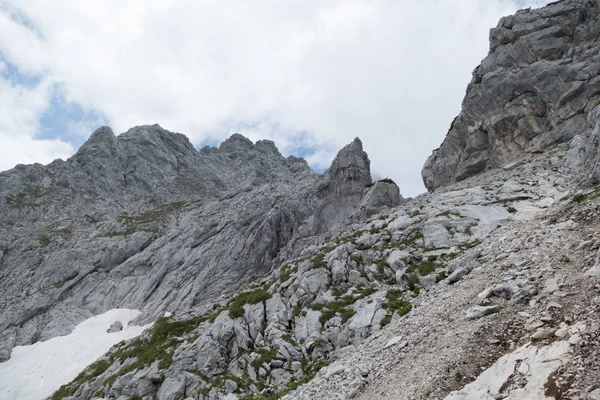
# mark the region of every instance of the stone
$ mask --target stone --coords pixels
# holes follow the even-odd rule
[[[234,393],[238,388],[238,386],[234,381],[230,380],[226,380],[224,389],[226,394]]]
[[[406,273],[404,270],[399,270],[395,272],[395,280],[398,285],[399,285],[403,284],[405,279]]]
[[[470,320],[471,319],[478,319],[496,312],[501,308],[497,305],[493,305],[489,306],[475,306],[466,311],[466,319]]]
[[[270,374],[274,384],[277,386],[281,386],[286,384],[287,383],[291,380],[291,374],[287,371],[283,369],[273,369]]]
[[[586,272],[586,274],[587,276],[600,278],[600,264],[596,264]]]
[[[579,345],[583,340],[582,336],[578,333],[570,337],[568,341],[570,345]]]
[[[469,271],[467,269],[463,268],[458,268],[448,276],[447,281],[450,285],[457,282],[463,278],[464,276],[468,275]]]
[[[592,391],[587,394],[589,400],[600,400],[600,388]]]
[[[401,336],[397,336],[391,339],[385,344],[384,349],[386,349],[396,345],[402,341],[403,337]]]
[[[555,335],[556,329],[552,328],[538,328],[535,333],[531,335],[531,339],[534,340],[541,340],[550,338]]]
[[[410,253],[406,251],[402,250],[394,249],[388,256],[386,260],[388,264],[395,271],[397,271],[404,268],[405,266],[404,260],[408,259],[410,257]]]
[[[546,307],[547,310],[557,309],[561,309],[562,307],[561,305],[556,302],[552,301],[548,303]]]
[[[372,186],[364,197],[359,206],[359,210],[361,217],[366,218],[378,213],[387,208],[391,208],[400,204],[402,198],[398,186],[392,181],[380,180]]]
[[[119,321],[117,321],[113,323],[107,331],[107,333],[110,333],[119,332],[123,330],[123,326],[121,322]]]
[[[484,371],[472,382],[466,385],[461,389],[450,393],[444,400],[505,399],[506,392],[501,391],[506,387],[511,387],[516,377],[522,378],[519,385],[510,394],[510,398],[521,399],[544,398],[539,397],[538,393],[544,393],[548,377],[556,370],[570,360],[569,351],[569,346],[565,341],[553,343],[540,348],[527,344],[501,357],[489,368]]]
[[[185,390],[185,379],[181,379],[167,378],[162,384],[158,392],[158,397],[162,400],[177,400],[183,398]]]
[[[566,328],[560,328],[562,329],[558,329],[555,333],[555,336],[562,339],[567,337],[568,335],[568,329]]]
[[[558,281],[556,278],[551,278],[553,279],[548,279],[545,283],[542,292],[545,293],[551,294],[558,291],[559,290]]]

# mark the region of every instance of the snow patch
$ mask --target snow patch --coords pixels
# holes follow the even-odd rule
[[[11,359],[0,364],[0,400],[42,400],[51,395],[63,385],[70,382],[89,365],[106,353],[112,346],[122,341],[136,337],[152,325],[140,326],[128,326],[128,323],[140,315],[140,311],[127,309],[114,309],[90,318],[76,326],[69,335],[56,337],[43,342],[39,342],[26,346],[18,346],[13,349]],[[111,333],[106,332],[109,326],[117,321],[121,322],[124,327],[122,331]]]
[[[512,400],[544,400],[549,399],[545,394],[544,386],[552,372],[568,360],[570,349],[568,342],[562,341],[540,348],[529,345],[523,346],[511,353],[503,356],[493,365],[485,371],[473,382],[465,386],[462,390],[451,393],[445,400],[493,400],[505,395]]]

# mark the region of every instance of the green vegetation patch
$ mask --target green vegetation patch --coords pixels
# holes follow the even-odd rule
[[[336,315],[339,315],[342,319],[342,323],[347,322],[356,313],[354,309],[350,308],[349,306],[357,301],[361,297],[355,297],[351,295],[346,295],[337,300],[322,304],[311,304],[307,307],[314,310],[321,311],[322,315],[318,318],[323,326],[324,324]]]
[[[78,388],[81,385],[86,382],[91,382],[107,370],[112,363],[107,360],[99,360],[89,366],[82,372],[70,383],[62,386],[52,395],[51,400],[61,400],[66,397],[72,396]]]
[[[409,216],[412,218],[416,217],[420,215],[424,215],[423,214],[420,210],[413,210],[409,212]]]
[[[398,243],[398,245],[402,245],[409,246],[414,245],[418,240],[423,239],[424,236],[422,232],[416,232],[416,233],[404,239]]]
[[[397,312],[399,316],[403,316],[409,313],[412,309],[411,303],[403,298],[403,291],[396,289],[391,289],[386,293],[385,297],[386,301],[382,303],[382,307],[390,313]]]
[[[237,295],[230,299],[227,305],[229,312],[229,316],[233,319],[238,318],[244,315],[244,310],[243,306],[246,304],[251,304],[251,305],[260,303],[272,298],[272,294],[268,292],[261,288],[251,291],[247,292],[243,292]]]
[[[429,260],[418,261],[412,262],[407,268],[408,273],[414,272],[418,272],[418,274],[422,276],[426,276],[434,272],[437,268],[441,268],[445,267],[445,265],[433,259]]]
[[[282,267],[279,278],[280,283],[283,283],[287,281],[292,275],[292,274],[297,272],[298,268],[297,266],[293,266],[289,264],[286,264]]]
[[[130,216],[122,216],[118,217],[118,221],[125,225],[125,229],[121,231],[115,231],[109,232],[99,235],[99,237],[116,237],[129,236],[137,232],[144,232],[160,234],[162,232],[155,225],[164,223],[168,218],[178,213],[187,204],[183,201],[180,201],[161,205],[152,210],[144,212],[138,215]]]
[[[52,243],[53,239],[57,237],[67,238],[71,236],[72,234],[72,229],[70,228],[65,228],[63,229],[55,230],[51,230],[46,233],[40,235],[39,238],[39,242],[42,246],[46,246]]]
[[[317,254],[310,260],[312,264],[312,268],[314,269],[323,268],[327,268],[327,264],[324,260],[325,253],[321,252]]]
[[[436,217],[445,216],[447,217],[451,215],[458,217],[462,217],[463,216],[459,213],[455,211],[446,210],[446,211],[441,212],[437,214],[436,213]]]
[[[475,240],[473,241],[459,244],[458,247],[460,251],[465,251],[473,248],[481,244],[481,240]]]
[[[25,189],[13,195],[8,195],[5,197],[5,201],[8,206],[15,209],[22,209],[26,208],[35,209],[39,205],[36,201],[52,192],[52,189],[46,189],[37,187]]]
[[[263,363],[269,363],[273,358],[277,356],[278,352],[278,350],[274,349],[258,349],[254,351],[259,354],[259,357],[252,361],[251,365],[257,370],[261,367]]]

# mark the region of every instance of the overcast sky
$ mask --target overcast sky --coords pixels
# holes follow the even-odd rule
[[[349,0],[256,1],[126,0],[87,1],[69,0],[0,0],[0,171],[11,168],[18,163],[49,162],[56,158],[68,159],[99,125],[110,125],[117,135],[136,125],[159,123],[163,128],[183,133],[198,147],[217,144],[236,131],[254,140],[272,139],[284,155],[303,155],[318,172],[328,167],[337,150],[359,136],[371,158],[373,175],[394,178],[406,198],[424,191],[419,171],[432,150],[439,146],[458,111],[473,69],[487,53],[489,28],[496,25],[499,18],[527,6],[540,7],[549,1],[539,0]]]

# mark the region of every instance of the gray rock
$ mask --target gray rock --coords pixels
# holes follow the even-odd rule
[[[477,319],[492,314],[500,309],[498,305],[492,305],[490,306],[475,306],[466,311],[466,319]]]
[[[597,264],[595,265],[587,271],[586,270],[586,274],[587,276],[596,277],[600,278],[600,264]]]
[[[113,323],[107,331],[107,333],[111,333],[118,332],[123,330],[123,326],[121,322],[119,321],[117,321]]]
[[[398,285],[399,285],[403,284],[406,276],[406,274],[405,270],[397,270],[395,274],[395,280]]]
[[[559,290],[558,282],[556,278],[552,278],[547,280],[544,285],[543,292],[551,294]]]
[[[535,333],[531,335],[531,339],[534,340],[541,340],[551,338],[555,335],[556,329],[552,328],[538,328]]]
[[[504,19],[490,34],[490,53],[474,71],[462,105],[462,110],[452,123],[449,131],[440,148],[435,150],[423,167],[422,176],[426,187],[431,190],[450,183],[459,181],[492,168],[496,168],[522,158],[524,154],[548,149],[559,143],[566,143],[584,130],[586,117],[597,101],[599,95],[594,74],[586,71],[597,53],[583,50],[590,46],[596,46],[597,30],[594,22],[600,11],[594,2],[560,1],[539,10],[517,12],[507,26]],[[565,76],[564,80],[554,80],[553,76]]]
[[[400,269],[405,267],[404,261],[410,257],[410,253],[406,251],[395,249],[388,256],[386,260],[392,269],[396,271]]]
[[[185,379],[166,378],[162,384],[158,392],[158,398],[161,400],[175,400],[183,398],[185,389]]]
[[[468,275],[469,271],[467,269],[463,268],[458,268],[448,276],[447,281],[448,283],[452,284],[457,282],[463,278],[464,276]]]
[[[292,376],[291,375],[287,370],[283,369],[273,369],[270,374],[271,377],[275,386],[280,386],[284,385],[290,381]]]
[[[238,388],[238,386],[234,381],[230,380],[226,380],[225,383],[225,393],[227,394],[234,393]]]
[[[401,202],[401,197],[399,189],[395,183],[384,181],[378,181],[372,186],[364,197],[359,207],[361,216],[366,218],[378,213],[383,209],[398,206]]]
[[[118,307],[142,309],[141,323],[152,321],[167,311],[184,314],[267,273],[280,257],[290,258],[321,239],[319,235],[361,219],[360,205],[368,192],[367,185],[371,183],[370,162],[358,139],[340,151],[325,174],[314,174],[304,160],[294,157],[284,158],[270,141],[253,142],[236,133],[216,148],[205,147],[198,152],[186,137],[155,125],[135,127],[117,137],[107,126],[96,130],[72,158],[47,165],[22,165],[0,174],[0,272],[0,301],[3,311],[0,321],[0,344],[6,349],[69,333],[76,324],[93,315]],[[307,278],[306,287],[310,293],[318,293],[329,279],[324,272]],[[260,324],[260,309],[253,309],[249,316],[253,339]],[[375,212],[378,204],[371,189],[370,211]],[[343,270],[335,278],[343,280]],[[381,209],[394,205],[388,202]]]

